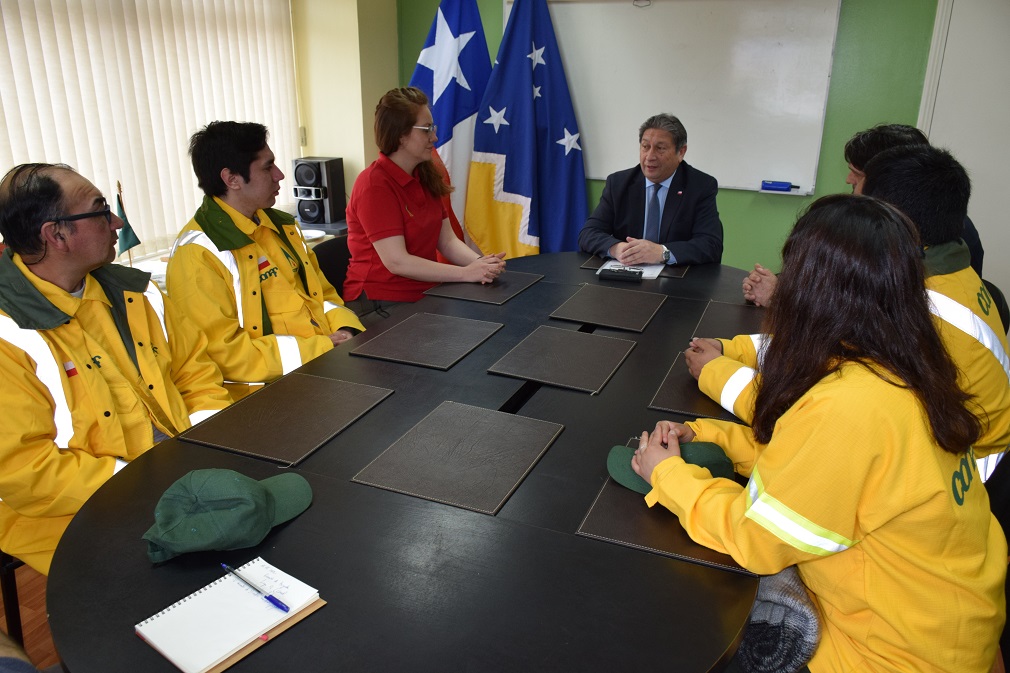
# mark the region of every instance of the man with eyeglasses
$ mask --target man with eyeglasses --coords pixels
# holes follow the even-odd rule
[[[209,354],[221,368],[228,389],[237,400],[357,335],[364,327],[320,270],[315,254],[307,247],[295,218],[273,207],[284,175],[274,162],[274,155],[267,143],[267,128],[260,124],[216,120],[192,135],[189,149],[195,174],[206,197],[176,241],[168,264],[166,281],[170,296],[195,324],[210,337]]]
[[[645,121],[639,129],[640,165],[609,175],[599,204],[585,223],[579,237],[580,249],[604,258],[612,258],[625,265],[664,264],[694,265],[720,262],[723,249],[723,230],[716,203],[718,185],[716,179],[682,161],[687,150],[687,131],[676,116],[659,113]]]
[[[66,165],[27,164],[14,167],[0,182],[0,232],[7,246],[0,257],[0,399],[4,415],[0,434],[0,548],[45,574],[62,533],[82,504],[116,471],[166,437],[173,436],[230,404],[220,372],[206,353],[207,338],[189,326],[145,272],[112,264],[122,220],[115,216],[98,188]]]

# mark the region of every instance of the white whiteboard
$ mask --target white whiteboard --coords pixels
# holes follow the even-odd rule
[[[653,0],[649,6],[638,7],[630,0],[551,0],[549,6],[579,125],[587,177],[595,180],[638,163],[638,126],[653,114],[666,111],[679,117],[688,131],[688,162],[718,179],[721,188],[758,190],[762,180],[788,181],[801,187],[792,194],[813,193],[821,141],[840,0]],[[506,23],[512,0],[505,0]]]

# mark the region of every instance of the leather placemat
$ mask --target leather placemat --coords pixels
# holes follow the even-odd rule
[[[734,304],[716,301],[710,301],[694,332],[694,336],[708,338],[725,338],[730,339],[738,335],[760,333],[765,312],[764,308],[749,304]]]
[[[368,357],[428,367],[443,370],[447,370],[504,326],[499,323],[426,313],[419,313],[410,316],[395,326],[352,350],[351,355]]]
[[[509,300],[543,278],[544,275],[520,272],[505,271],[493,282],[488,284],[456,282],[450,283],[442,283],[426,291],[425,294],[457,299],[502,305]]]
[[[633,331],[641,333],[655,315],[668,295],[634,290],[613,288],[599,285],[587,284],[553,312],[549,317]]]
[[[645,504],[643,496],[618,484],[608,477],[596,499],[577,530],[578,535],[601,540],[700,564],[751,575],[728,555],[717,552],[692,541],[674,514],[661,505],[656,505],[650,508]]]
[[[684,355],[679,353],[649,405],[649,408],[683,414],[694,417],[705,417],[738,421],[735,415],[725,410],[716,402],[700,391],[697,381],[689,373]],[[694,332],[696,336],[706,338],[730,338],[742,334],[752,334],[760,332],[765,310],[757,306],[710,301]]]
[[[181,434],[179,439],[290,465],[298,463],[394,392],[388,389],[294,372],[277,380]]]
[[[496,514],[563,429],[561,425],[446,400],[381,454],[352,479],[356,482],[492,515]]]
[[[660,271],[659,277],[679,278],[683,278],[691,265],[668,265]],[[592,270],[599,270],[606,260],[594,255],[581,265],[580,268]]]
[[[551,385],[594,393],[599,392],[636,345],[633,341],[544,326],[540,326],[504,356],[489,368],[490,372]]]
[[[704,417],[740,422],[737,417],[723,408],[699,389],[697,380],[692,377],[688,369],[683,353],[679,353],[663,381],[647,407],[651,409],[676,413],[692,417]]]

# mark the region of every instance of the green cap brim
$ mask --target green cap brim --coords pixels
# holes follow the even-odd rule
[[[272,527],[290,520],[307,510],[312,501],[312,490],[310,485],[301,475],[294,473],[285,473],[258,481],[273,496],[274,504],[274,514]]]
[[[688,442],[680,445],[681,455],[685,461],[708,469],[713,478],[722,478],[733,479],[734,475],[733,464],[719,445],[709,442]]]
[[[681,455],[686,462],[698,465],[709,470],[713,478],[733,478],[733,465],[719,445],[709,442],[691,442],[680,445]],[[613,447],[608,455],[607,464],[609,474],[616,482],[629,489],[644,495],[652,491],[652,486],[632,470],[631,461],[636,449],[620,445]]]
[[[619,484],[629,489],[645,495],[652,489],[651,485],[647,482],[632,469],[631,461],[636,449],[626,446],[618,445],[612,447],[607,459],[607,465],[610,476]]]

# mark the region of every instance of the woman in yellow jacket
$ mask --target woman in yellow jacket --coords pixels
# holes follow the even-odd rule
[[[774,337],[765,350],[752,428],[730,422],[703,419],[685,424],[664,421],[643,438],[632,467],[653,486],[646,504],[660,503],[675,513],[694,541],[730,555],[746,569],[771,575],[795,564],[822,620],[822,639],[808,667],[814,673],[850,671],[990,671],[1005,618],[1006,541],[994,516],[970,450],[981,428],[967,405],[969,396],[957,387],[957,370],[943,346],[927,307],[920,248],[914,226],[895,208],[868,197],[839,195],[820,199],[799,219],[783,250],[784,266],[767,320]],[[689,463],[679,457],[679,443],[696,440],[719,443],[747,481],[746,488]]]

